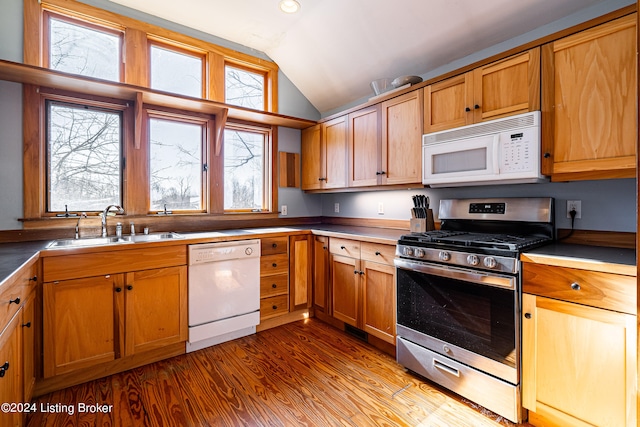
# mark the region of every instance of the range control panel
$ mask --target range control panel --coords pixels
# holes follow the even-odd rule
[[[469,213],[484,214],[505,214],[506,210],[506,203],[470,203],[469,208]]]

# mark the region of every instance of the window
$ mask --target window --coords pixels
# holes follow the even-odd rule
[[[48,25],[49,32],[48,57],[48,65],[50,69],[113,81],[121,81],[121,56],[122,34],[112,30],[105,29],[89,24],[49,14]]]
[[[257,211],[270,210],[271,192],[271,136],[269,131],[255,127],[235,125],[227,125],[224,134],[224,209],[239,211],[245,210]]]
[[[264,74],[237,67],[225,65],[225,103],[260,110],[265,110],[265,76]]]
[[[204,161],[206,157],[203,143],[206,133],[206,122],[183,121],[154,117],[150,117],[149,122],[150,164],[150,211],[172,210],[191,211],[202,211],[205,204],[203,197],[204,180],[206,165]]]
[[[198,56],[186,51],[172,49],[153,43],[150,48],[150,88],[195,97],[203,97],[203,72],[204,62],[202,56]]]
[[[48,212],[73,211],[98,211],[110,204],[122,204],[121,180],[122,111],[114,111],[82,105],[77,105],[54,101],[47,101],[47,146],[47,194]]]

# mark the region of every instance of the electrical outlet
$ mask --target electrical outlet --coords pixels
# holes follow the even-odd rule
[[[281,208],[281,215],[283,216],[287,216],[288,214],[288,209],[287,205],[282,205]]]
[[[378,202],[378,213],[379,215],[383,215],[384,213],[384,209],[383,202]]]
[[[334,211],[335,213],[339,213],[340,209],[339,203],[334,203]]]
[[[580,220],[581,216],[581,200],[567,200],[567,212],[566,214],[567,218],[571,218],[570,212],[575,209],[576,214],[575,218]]]

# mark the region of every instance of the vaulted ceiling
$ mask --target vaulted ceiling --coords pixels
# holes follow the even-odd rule
[[[373,94],[369,85],[373,79],[406,75],[423,75],[450,62],[520,35],[606,0],[349,0],[298,0],[302,7],[298,13],[289,15],[280,11],[276,0],[109,0],[115,3],[193,28],[265,53],[278,64],[281,70],[313,105],[322,113]]]

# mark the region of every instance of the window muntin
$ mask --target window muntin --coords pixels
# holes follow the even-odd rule
[[[258,110],[265,110],[265,74],[263,73],[252,71],[248,69],[236,67],[231,65],[225,65],[225,103]]]
[[[114,31],[103,30],[88,24],[84,25],[78,21],[57,18],[53,15],[49,15],[48,24],[49,31],[48,56],[48,65],[50,69],[91,77],[115,81],[121,81],[121,56],[122,34]]]
[[[266,130],[261,130],[253,128],[232,125],[227,127],[224,132],[224,209],[228,211],[270,211],[271,189],[271,173],[270,162],[271,154],[270,133]]]
[[[205,158],[204,143],[206,132],[206,123],[201,123],[154,117],[149,118],[150,211],[164,211],[166,205],[166,210],[195,211],[203,211],[205,204],[204,195]]]
[[[47,167],[47,212],[64,212],[66,207],[70,211],[99,211],[109,204],[122,205],[122,176],[121,159],[123,118],[122,111],[104,109],[53,101],[46,101],[47,128],[46,137]]]
[[[203,97],[203,87],[204,61],[203,57],[180,50],[171,49],[167,47],[152,43],[150,46],[150,88],[195,97]]]

